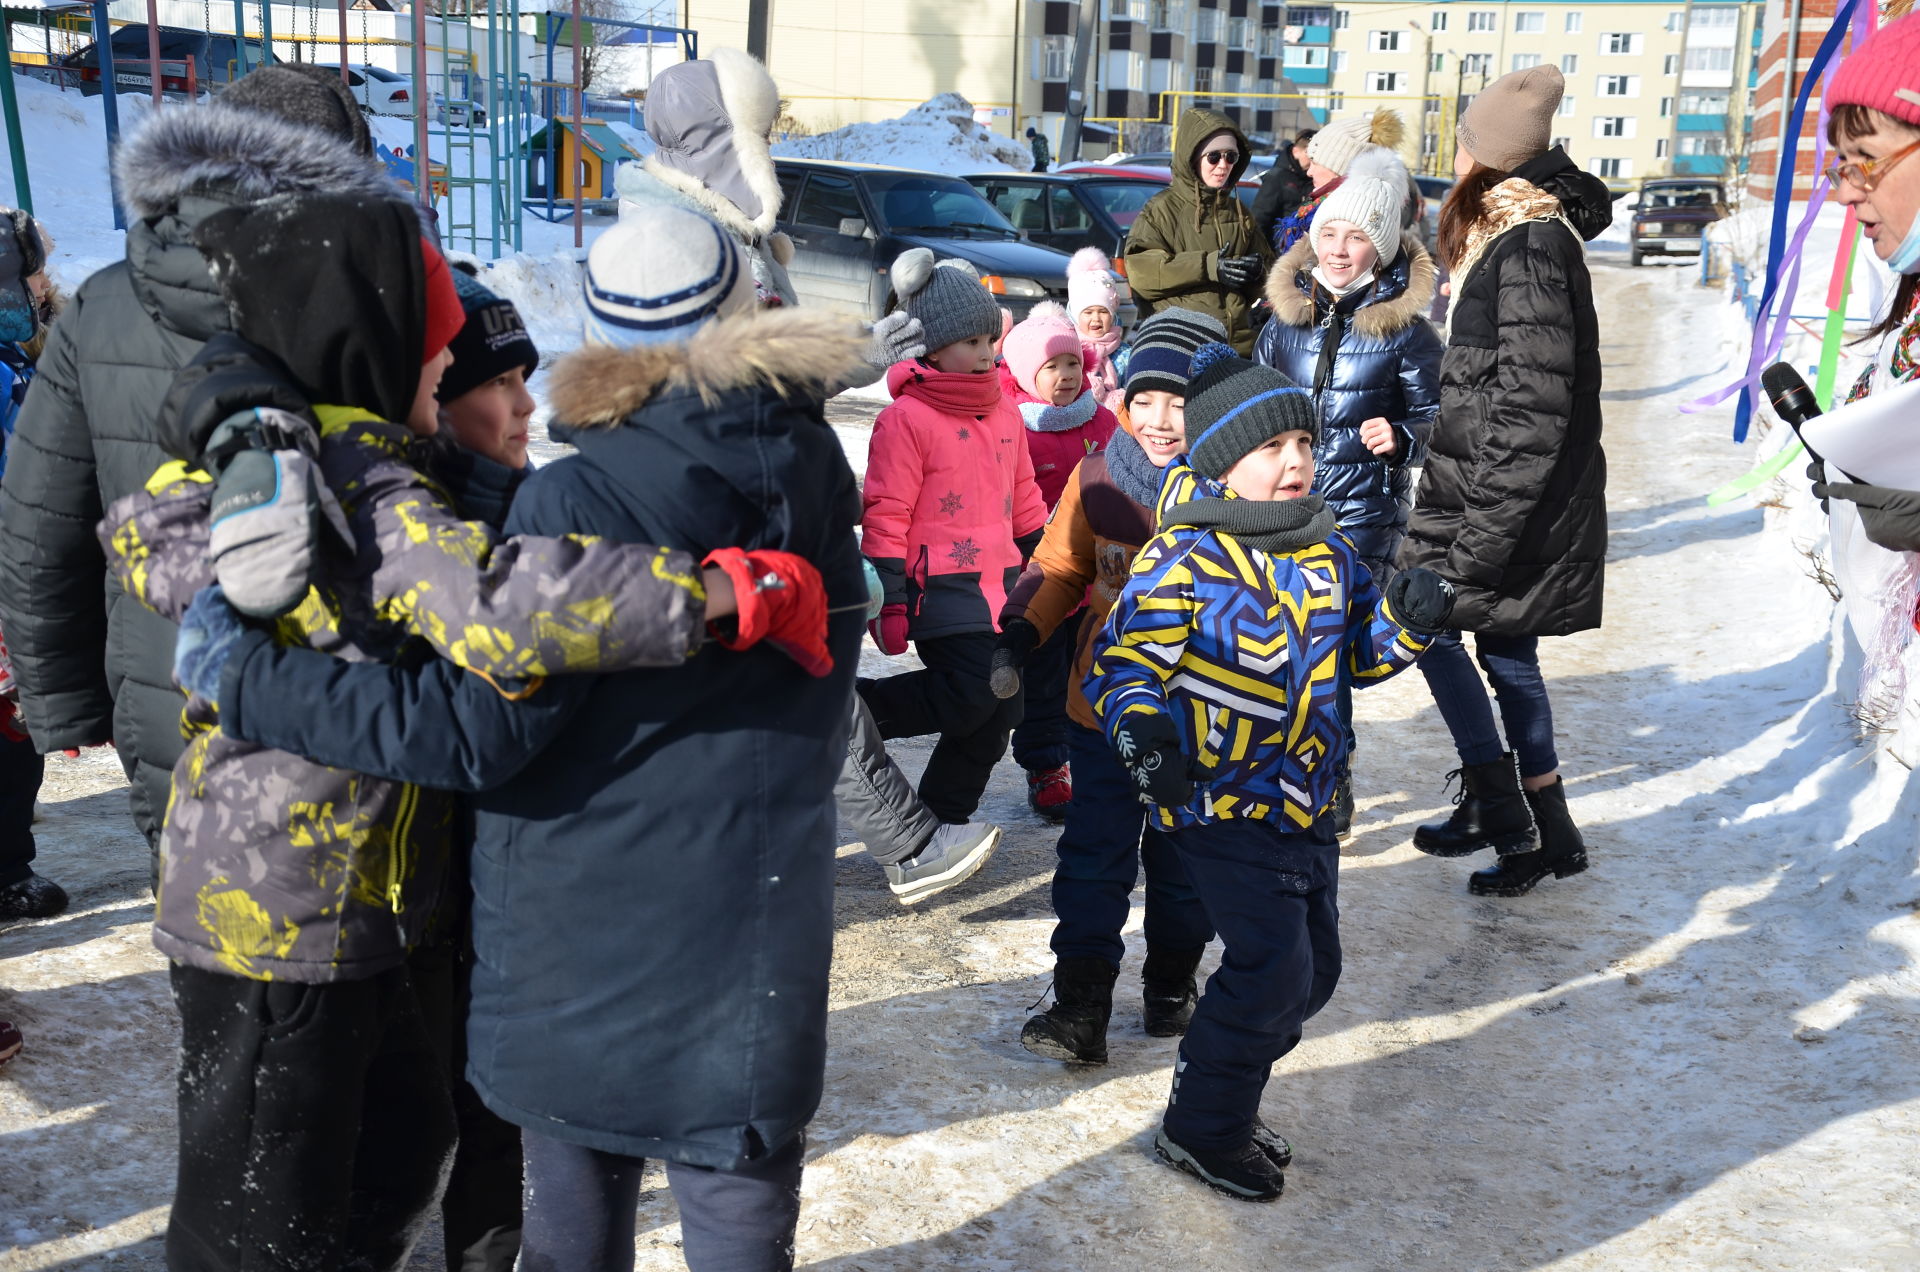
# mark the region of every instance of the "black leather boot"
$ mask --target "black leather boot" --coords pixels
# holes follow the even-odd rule
[[[1417,826],[1413,840],[1415,847],[1428,854],[1443,857],[1466,856],[1490,847],[1503,856],[1530,852],[1538,846],[1534,820],[1522,788],[1517,762],[1512,753],[1503,754],[1497,761],[1465,766],[1457,772],[1462,782],[1455,809],[1446,822]]]
[[[1031,1017],[1022,1030],[1020,1044],[1035,1055],[1071,1063],[1104,1064],[1108,1058],[1106,1035],[1112,1007],[1112,990],[1119,968],[1098,958],[1071,958],[1058,960],[1054,978],[1055,1004],[1044,1013]]]
[[[1170,949],[1149,945],[1142,973],[1144,1000],[1143,1020],[1146,1033],[1154,1037],[1184,1036],[1198,998],[1195,974],[1205,948]]]
[[[1557,779],[1551,787],[1525,793],[1539,828],[1540,847],[1532,852],[1501,857],[1497,863],[1470,876],[1469,889],[1473,895],[1511,897],[1524,895],[1549,874],[1561,879],[1585,871],[1589,863],[1582,835],[1571,818],[1562,781]]]

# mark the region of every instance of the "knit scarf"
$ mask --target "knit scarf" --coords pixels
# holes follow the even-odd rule
[[[1065,406],[1057,406],[1041,401],[1020,402],[1019,410],[1026,428],[1030,431],[1046,433],[1063,432],[1083,426],[1092,419],[1098,404],[1093,394],[1085,389],[1072,403]]]
[[[1336,518],[1322,496],[1310,494],[1294,500],[1257,501],[1228,496],[1208,496],[1178,504],[1166,509],[1161,519],[1162,528],[1178,525],[1217,530],[1260,552],[1283,553],[1325,542],[1336,527]]]
[[[1108,471],[1121,491],[1135,502],[1151,510],[1158,502],[1165,470],[1154,466],[1145,454],[1137,439],[1128,431],[1121,429],[1114,433],[1104,451]]]
[[[1560,202],[1555,196],[1520,178],[1512,177],[1493,187],[1484,198],[1481,215],[1469,231],[1460,262],[1452,268],[1452,296],[1460,296],[1473,269],[1492,241],[1507,230],[1532,221],[1557,219],[1579,238],[1579,234],[1565,216]]]
[[[907,396],[923,401],[945,413],[973,416],[987,412],[1002,398],[1001,380],[997,373],[956,373],[942,372],[922,360],[916,360],[895,392],[896,397]]]

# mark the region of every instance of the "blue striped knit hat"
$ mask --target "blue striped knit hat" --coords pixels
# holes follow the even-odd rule
[[[1194,355],[1184,409],[1191,465],[1199,474],[1218,480],[1244,456],[1282,433],[1299,430],[1317,436],[1317,423],[1309,394],[1277,370],[1239,358],[1228,345],[1215,343],[1202,346]]]
[[[1183,396],[1187,392],[1191,361],[1195,350],[1210,342],[1225,342],[1229,334],[1217,318],[1181,307],[1158,310],[1137,327],[1131,340],[1125,391],[1127,399],[1141,393],[1159,390]]]
[[[585,334],[591,343],[624,346],[683,342],[707,322],[752,308],[756,295],[750,264],[742,247],[714,221],[695,210],[661,201],[647,201],[624,211],[618,223],[600,236],[590,249],[582,281],[586,304]]]

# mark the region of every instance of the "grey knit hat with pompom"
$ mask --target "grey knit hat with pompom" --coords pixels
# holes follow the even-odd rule
[[[896,257],[889,274],[895,297],[910,316],[919,319],[923,327],[926,349],[930,353],[981,334],[998,339],[1002,329],[1000,308],[970,263],[953,258],[936,262],[930,249],[915,248]]]

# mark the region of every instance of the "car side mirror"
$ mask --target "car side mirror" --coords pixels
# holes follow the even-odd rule
[[[864,219],[856,217],[847,217],[840,220],[838,226],[838,233],[845,237],[863,238],[868,236],[868,226]]]

